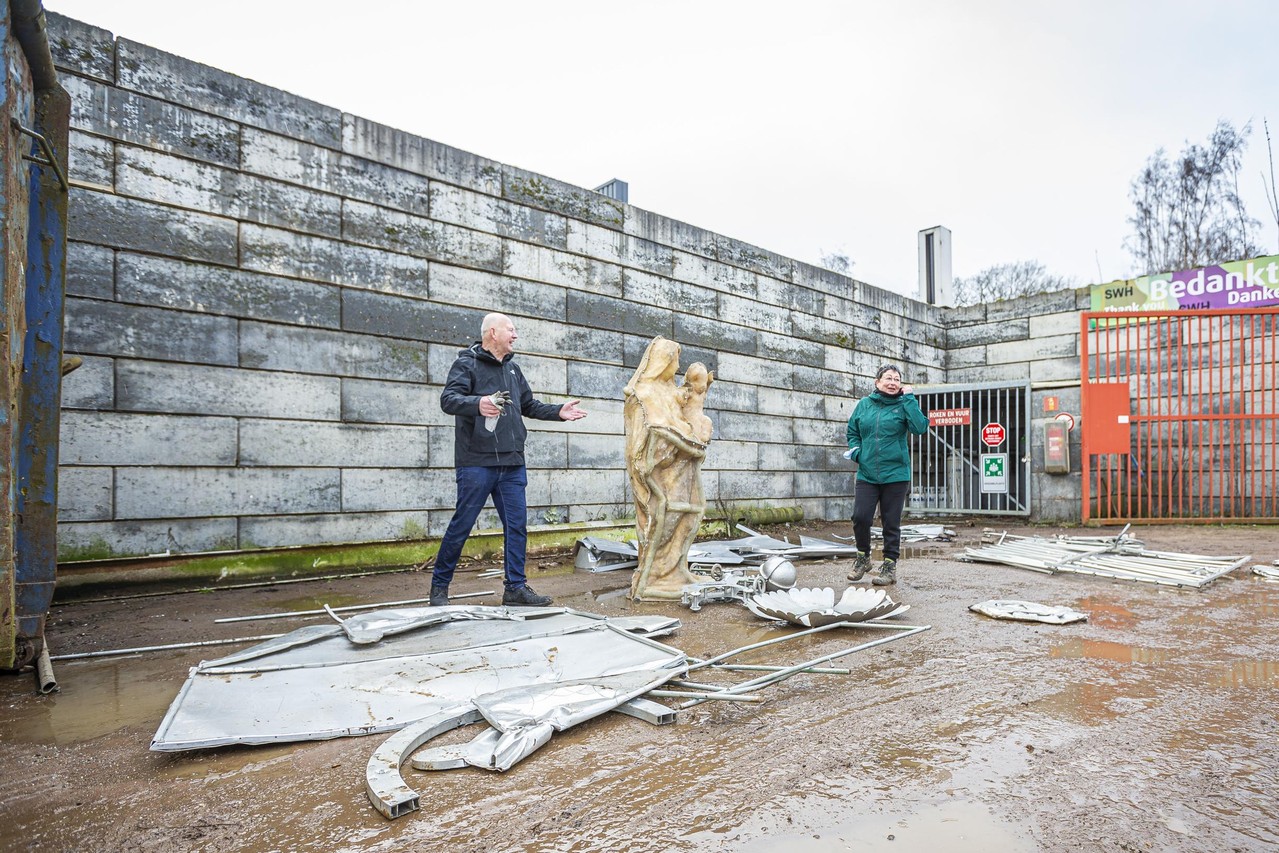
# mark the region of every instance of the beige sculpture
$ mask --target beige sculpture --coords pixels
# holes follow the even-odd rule
[[[698,362],[689,366],[682,387],[674,382],[679,367],[680,345],[660,336],[651,341],[633,377],[624,389],[625,451],[630,481],[635,496],[639,560],[631,585],[631,597],[637,599],[679,599],[685,584],[697,581],[687,568],[687,557],[705,511],[700,472],[712,431],[711,421],[703,412],[703,404],[714,375]]]

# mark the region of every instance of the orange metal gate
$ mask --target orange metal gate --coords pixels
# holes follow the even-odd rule
[[[1083,521],[1154,522],[1279,521],[1279,503],[1276,494],[1279,464],[1279,353],[1275,350],[1279,307],[1201,311],[1083,312],[1081,323]]]

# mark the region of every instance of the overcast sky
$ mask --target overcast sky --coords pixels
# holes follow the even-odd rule
[[[644,2],[465,0],[224,0],[208,4],[165,0],[46,0],[44,7],[139,41],[473,153],[589,188],[616,177],[628,182],[631,204],[812,263],[828,252],[849,255],[856,278],[899,293],[916,294],[916,232],[940,223],[953,231],[953,274],[966,277],[995,264],[1032,259],[1085,285],[1135,274],[1123,242],[1129,231],[1129,184],[1152,152],[1205,142],[1219,119],[1253,127],[1240,186],[1265,254],[1279,252],[1275,221],[1268,211],[1262,173],[1269,173],[1262,119],[1279,149],[1279,61],[1269,45],[1279,7],[1271,0],[1077,0],[1067,3],[1026,0],[904,0],[823,2],[735,0],[648,0]]]

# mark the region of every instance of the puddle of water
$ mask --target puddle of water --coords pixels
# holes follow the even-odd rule
[[[1088,614],[1089,623],[1097,627],[1127,629],[1133,627],[1137,622],[1137,617],[1127,606],[1113,600],[1097,596],[1085,596],[1073,604],[1074,608]]]
[[[1032,838],[1020,826],[994,814],[982,805],[964,800],[929,801],[906,804],[886,801],[854,819],[815,831],[775,834],[742,843],[733,848],[745,853],[783,849],[803,853],[826,853],[849,850],[933,853],[942,850],[952,853],[984,853],[989,850],[1012,851],[1034,851],[1038,849]]]
[[[163,660],[152,656],[143,660],[136,658],[107,661],[64,663],[58,669],[60,692],[41,697],[27,696],[8,706],[3,724],[4,740],[23,743],[68,745],[93,739],[129,726],[157,726],[180,688],[181,680],[168,677],[175,671],[185,674],[185,666],[175,665],[171,656]]]
[[[1050,658],[1084,658],[1113,661],[1123,663],[1140,663],[1144,664],[1163,663],[1171,659],[1170,650],[1144,648],[1111,641],[1084,639],[1072,639],[1050,649]]]

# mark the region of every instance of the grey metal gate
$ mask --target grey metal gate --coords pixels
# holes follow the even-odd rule
[[[930,416],[930,429],[925,435],[911,436],[913,481],[906,512],[914,514],[957,514],[1030,515],[1031,498],[1030,457],[1030,382],[1025,381],[918,387],[914,390],[923,411]]]

